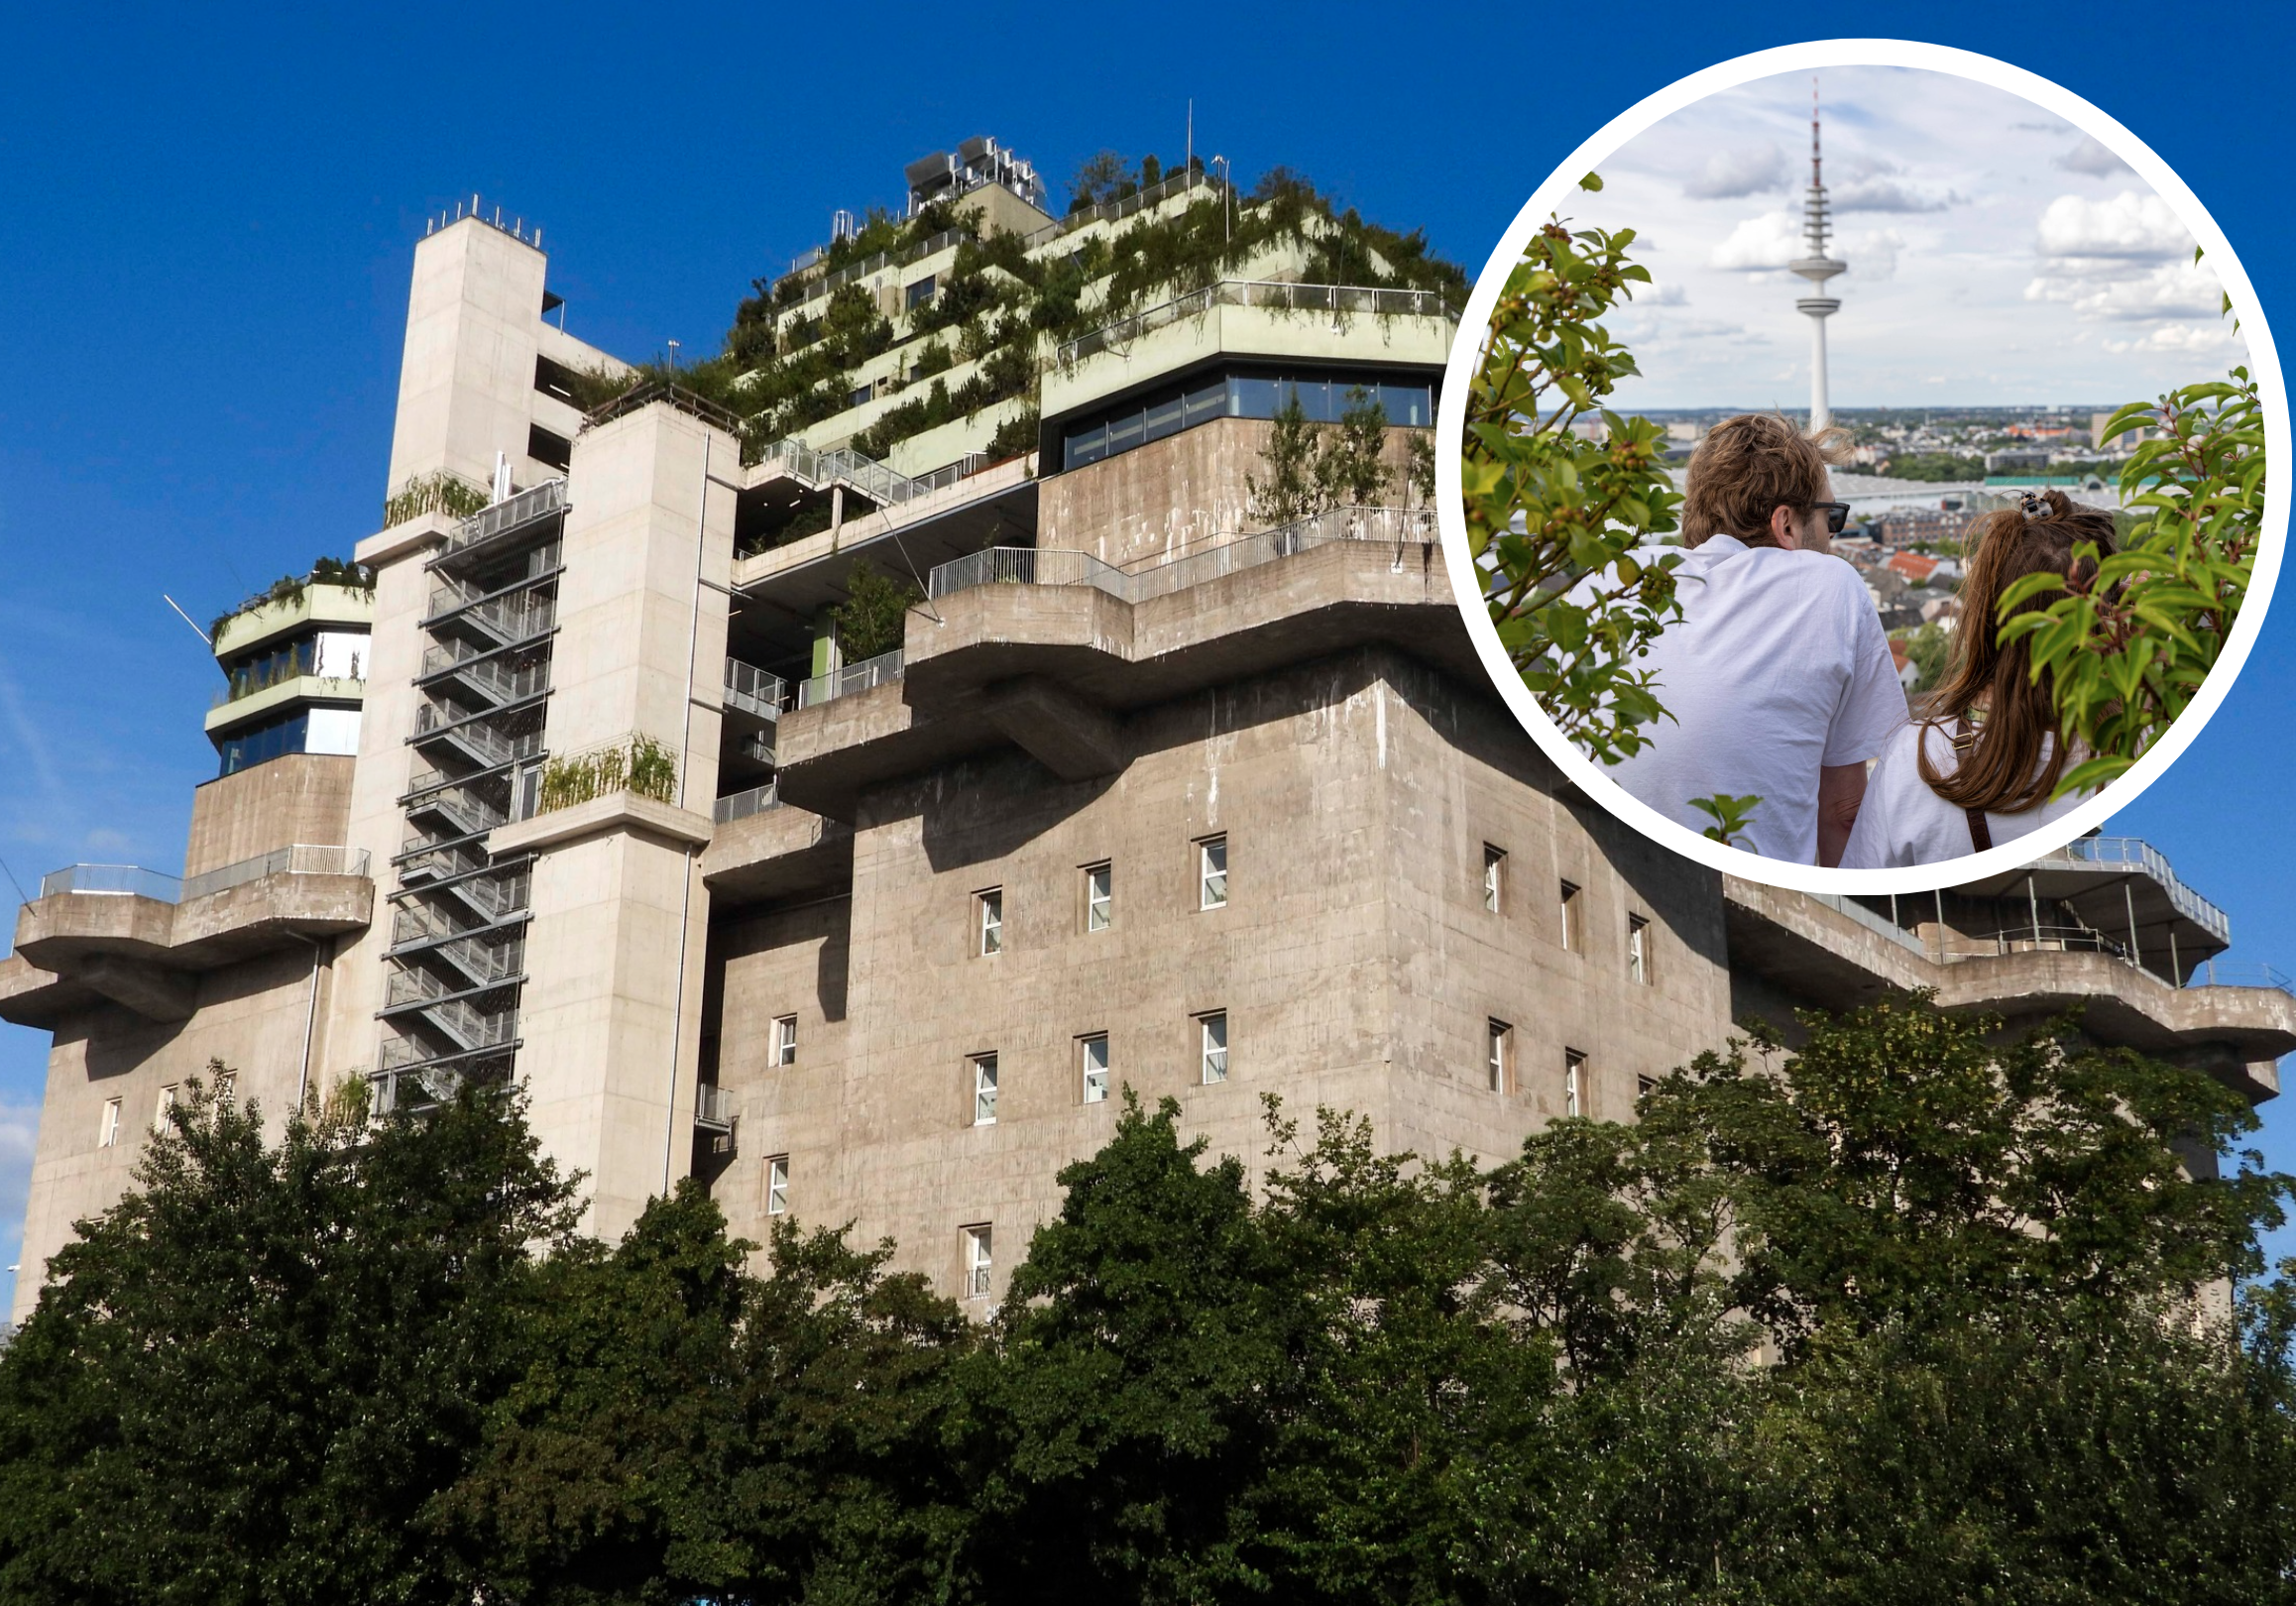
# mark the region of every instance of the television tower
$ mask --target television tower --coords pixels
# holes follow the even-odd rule
[[[1789,272],[1810,281],[1814,293],[1797,298],[1796,308],[1811,320],[1812,333],[1810,432],[1820,431],[1830,423],[1825,319],[1840,307],[1839,298],[1824,294],[1825,281],[1846,271],[1847,264],[1827,255],[1830,214],[1821,171],[1817,82],[1813,76],[1811,138],[1811,176],[1805,199],[1805,243],[1808,255],[1789,264]]]

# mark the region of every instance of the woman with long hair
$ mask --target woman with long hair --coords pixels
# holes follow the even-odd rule
[[[2082,797],[2051,798],[2073,755],[2068,752],[2057,723],[2052,674],[2031,675],[2026,636],[2001,646],[2000,599],[2017,580],[2036,573],[2081,580],[2094,570],[2076,551],[2093,543],[2099,558],[2114,552],[2114,516],[2050,490],[1978,519],[1965,544],[1967,562],[1958,623],[1943,680],[1879,758],[1840,864],[1844,869],[1912,866],[1960,858],[2027,834],[2077,806]],[[2019,604],[2017,614],[2044,609],[2064,591],[2053,586]]]

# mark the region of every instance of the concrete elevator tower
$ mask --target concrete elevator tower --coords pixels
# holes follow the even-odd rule
[[[1796,308],[1812,321],[1810,429],[1813,433],[1826,427],[1830,419],[1827,371],[1826,319],[1840,307],[1840,298],[1824,294],[1825,281],[1846,271],[1847,263],[1829,256],[1830,211],[1821,169],[1817,88],[1813,77],[1811,137],[1811,179],[1806,192],[1804,215],[1806,256],[1789,264],[1790,272],[1811,282],[1813,293],[1797,298]]]

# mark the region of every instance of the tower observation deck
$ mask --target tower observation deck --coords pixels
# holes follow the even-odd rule
[[[1812,321],[1810,432],[1826,428],[1830,419],[1825,319],[1840,308],[1840,299],[1825,293],[1826,281],[1848,269],[1846,263],[1829,255],[1830,208],[1822,176],[1817,87],[1813,78],[1811,136],[1811,179],[1805,194],[1804,235],[1806,255],[1788,264],[1790,272],[1810,282],[1812,293],[1797,298],[1796,308]]]

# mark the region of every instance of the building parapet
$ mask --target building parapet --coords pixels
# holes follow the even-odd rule
[[[1119,568],[1087,553],[1055,549],[995,547],[935,567],[928,578],[928,595],[933,601],[987,584],[1087,585],[1135,604],[1336,541],[1427,545],[1437,539],[1433,509],[1346,507],[1319,514],[1267,530],[1235,537],[1200,551]]]
[[[897,648],[810,678],[800,683],[796,705],[800,709],[813,707],[836,698],[866,690],[898,680],[903,671],[903,650]]]
[[[1053,364],[1064,371],[1098,353],[1126,344],[1167,325],[1205,314],[1217,306],[1238,306],[1293,312],[1329,313],[1342,318],[1353,315],[1436,317],[1456,322],[1457,314],[1437,291],[1387,287],[1315,285],[1281,281],[1223,281],[1117,320],[1058,347]]]
[[[21,962],[158,1021],[187,1019],[197,998],[190,976],[285,947],[366,928],[372,919],[374,890],[363,852],[325,845],[298,845],[206,872],[189,883],[131,865],[75,865],[44,877],[42,896],[19,911],[16,946]]]

